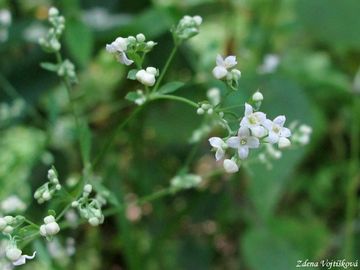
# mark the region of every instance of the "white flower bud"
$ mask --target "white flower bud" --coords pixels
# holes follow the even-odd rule
[[[263,96],[261,92],[258,91],[254,93],[252,97],[253,101],[258,102],[263,100]]]
[[[21,257],[22,253],[23,252],[19,249],[15,247],[11,247],[6,250],[6,257],[11,261],[16,261]]]
[[[3,233],[7,234],[11,234],[13,232],[14,228],[11,226],[7,226],[3,229]]]
[[[137,39],[133,36],[129,36],[127,39],[129,43],[135,42],[136,40]]]
[[[56,178],[56,174],[54,170],[52,168],[48,170],[48,175],[47,176],[49,180],[54,179],[52,178]]]
[[[198,26],[200,26],[202,22],[202,17],[197,15],[193,17],[193,19]]]
[[[285,148],[290,146],[291,144],[290,140],[284,137],[280,137],[278,143],[279,148]]]
[[[56,234],[60,231],[60,227],[59,227],[58,223],[54,222],[52,222],[45,225],[46,234],[51,236]]]
[[[98,226],[100,224],[100,220],[96,217],[93,217],[88,220],[90,224],[90,225],[94,226]]]
[[[40,235],[45,237],[46,236],[47,236],[45,225],[41,225],[40,228],[39,233],[40,231]]]
[[[45,191],[42,195],[42,199],[46,201],[50,200],[52,197],[49,191]]]
[[[92,185],[90,184],[86,184],[84,187],[84,193],[88,193],[88,194],[92,192]]]
[[[71,206],[75,208],[79,206],[79,205],[78,201],[73,201],[71,205]]]
[[[238,171],[239,169],[238,165],[232,160],[228,159],[225,159],[223,163],[224,170],[228,173],[234,173]]]
[[[7,223],[5,219],[4,218],[0,218],[0,231],[1,231],[6,227]]]
[[[231,75],[232,74],[234,79],[236,80],[240,79],[241,75],[241,71],[237,69],[232,69],[231,71]]]
[[[54,216],[50,215],[48,217],[47,215],[44,219],[44,223],[47,224],[54,222],[55,222],[55,220]]]
[[[147,86],[152,86],[154,85],[156,80],[155,79],[155,75],[144,70],[140,70],[136,73],[136,77],[138,81]]]
[[[153,67],[147,67],[146,70],[146,72],[152,74],[156,76],[157,74],[157,69]]]
[[[149,49],[153,48],[154,47],[156,43],[153,41],[149,41],[146,43],[146,47]]]
[[[310,126],[303,124],[299,127],[299,130],[301,133],[310,134],[312,133],[312,128]]]
[[[207,112],[209,115],[213,114],[213,109],[211,108],[210,109],[209,108]]]
[[[200,115],[204,114],[205,113],[204,109],[200,108],[197,109],[197,114]]]
[[[59,12],[57,8],[53,7],[51,7],[48,12],[49,17],[58,16],[59,14]]]
[[[61,189],[61,185],[59,184],[58,184],[55,186],[56,190],[60,190]]]
[[[5,216],[4,219],[5,220],[7,224],[9,224],[13,223],[14,219],[14,217],[10,216]]]
[[[144,34],[140,33],[136,35],[136,38],[138,42],[144,42],[146,38],[145,38]]]

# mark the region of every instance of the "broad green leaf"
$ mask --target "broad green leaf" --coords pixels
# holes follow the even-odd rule
[[[84,66],[89,62],[92,54],[94,40],[93,35],[89,28],[80,20],[76,19],[69,19],[66,23],[65,38],[65,42],[68,49],[70,53],[75,60],[79,65]]]
[[[158,93],[163,94],[167,94],[172,93],[176,91],[185,85],[183,82],[173,81],[175,82],[170,82],[162,86],[158,91]]]

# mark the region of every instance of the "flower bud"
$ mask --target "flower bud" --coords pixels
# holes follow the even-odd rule
[[[5,219],[4,218],[0,218],[0,231],[1,231],[6,227],[7,223]]]
[[[20,257],[22,253],[23,252],[19,249],[15,247],[11,247],[6,250],[6,257],[11,261],[17,261]]]
[[[215,78],[218,79],[222,79],[226,77],[228,73],[227,69],[225,67],[221,66],[216,66],[213,70],[212,72]]]
[[[84,192],[89,194],[90,193],[92,192],[92,185],[90,184],[86,184],[84,187]]]
[[[90,224],[90,225],[94,226],[98,226],[100,224],[100,220],[96,217],[93,217],[88,220]]]
[[[197,109],[197,114],[200,115],[204,114],[205,113],[204,109],[200,108]]]
[[[55,220],[54,216],[50,215],[44,218],[44,223],[47,224],[54,222],[55,222]]]
[[[9,224],[13,223],[14,219],[14,217],[10,216],[5,216],[4,219],[5,220],[7,224]]]
[[[280,137],[279,140],[278,144],[279,148],[285,148],[290,146],[291,144],[290,140],[284,137]]]
[[[58,16],[59,14],[59,12],[57,8],[53,7],[51,7],[48,12],[48,16],[51,17]]]
[[[234,173],[238,171],[239,169],[238,165],[232,160],[228,159],[225,159],[223,163],[224,170],[228,173]]]
[[[144,42],[145,41],[145,37],[144,34],[140,33],[136,35],[136,38],[138,42]]]
[[[54,222],[52,222],[45,225],[46,234],[51,236],[56,234],[60,231],[60,227],[59,227],[58,223]]]
[[[52,197],[49,191],[45,191],[42,195],[42,199],[46,201],[50,200]]]
[[[75,208],[79,206],[79,205],[78,201],[73,201],[71,205],[71,206]]]
[[[3,233],[7,234],[11,234],[13,232],[14,228],[11,226],[7,226],[3,229]]]
[[[252,97],[252,100],[256,102],[262,101],[263,100],[263,96],[261,92],[258,91],[254,93]]]
[[[153,41],[148,41],[146,44],[147,49],[151,49],[157,44]]]

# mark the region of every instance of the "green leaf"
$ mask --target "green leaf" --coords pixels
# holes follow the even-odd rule
[[[94,40],[93,35],[89,28],[80,20],[75,19],[67,20],[65,34],[65,43],[70,53],[75,60],[79,65],[84,66],[89,62],[92,54]]]
[[[167,94],[172,93],[176,91],[185,85],[185,83],[177,81],[173,81],[175,82],[170,82],[162,86],[158,91],[158,93],[163,94]]]
[[[133,102],[142,96],[138,93],[136,92],[130,92],[125,96],[125,100],[126,99]]]
[[[131,69],[128,73],[127,78],[131,80],[136,80],[136,74],[138,71],[138,69]]]
[[[270,270],[284,270],[295,269],[297,260],[302,259],[298,252],[293,245],[283,238],[266,229],[255,228],[246,233],[241,244],[243,251],[245,261],[249,269],[257,270],[261,270],[265,269]]]
[[[47,62],[44,62],[40,63],[40,65],[43,69],[53,72],[57,72],[59,67],[58,65],[53,63]]]

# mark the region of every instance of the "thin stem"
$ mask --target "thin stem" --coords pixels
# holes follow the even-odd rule
[[[39,226],[33,222],[26,218],[25,218],[24,222],[28,223],[30,225],[36,228],[39,228]]]
[[[169,67],[169,66],[173,59],[177,51],[178,47],[178,45],[175,45],[171,52],[169,57],[166,62],[164,67],[153,89],[152,88],[152,92],[156,92],[156,91],[159,87],[161,83],[163,78]]]
[[[162,99],[174,100],[179,101],[185,103],[193,107],[198,108],[198,104],[190,100],[179,96],[171,95],[156,95],[150,99],[153,99],[151,100]]]
[[[347,191],[347,197],[346,220],[346,228],[345,251],[345,256],[347,260],[352,260],[354,253],[354,227],[355,219],[357,212],[357,191],[359,184],[359,168],[360,164],[359,159],[360,148],[359,141],[360,130],[357,116],[359,115],[358,108],[358,101],[355,97],[352,109],[352,114],[354,117],[351,128],[351,159],[349,163],[349,181]]]
[[[91,165],[95,168],[98,164],[104,157],[105,155],[112,145],[117,135],[122,129],[123,127],[127,125],[127,123],[131,120],[141,111],[144,106],[143,104],[143,106],[139,106],[134,110],[132,112],[125,120],[120,123],[107,141],[105,145],[101,150],[98,155],[94,160]]]

